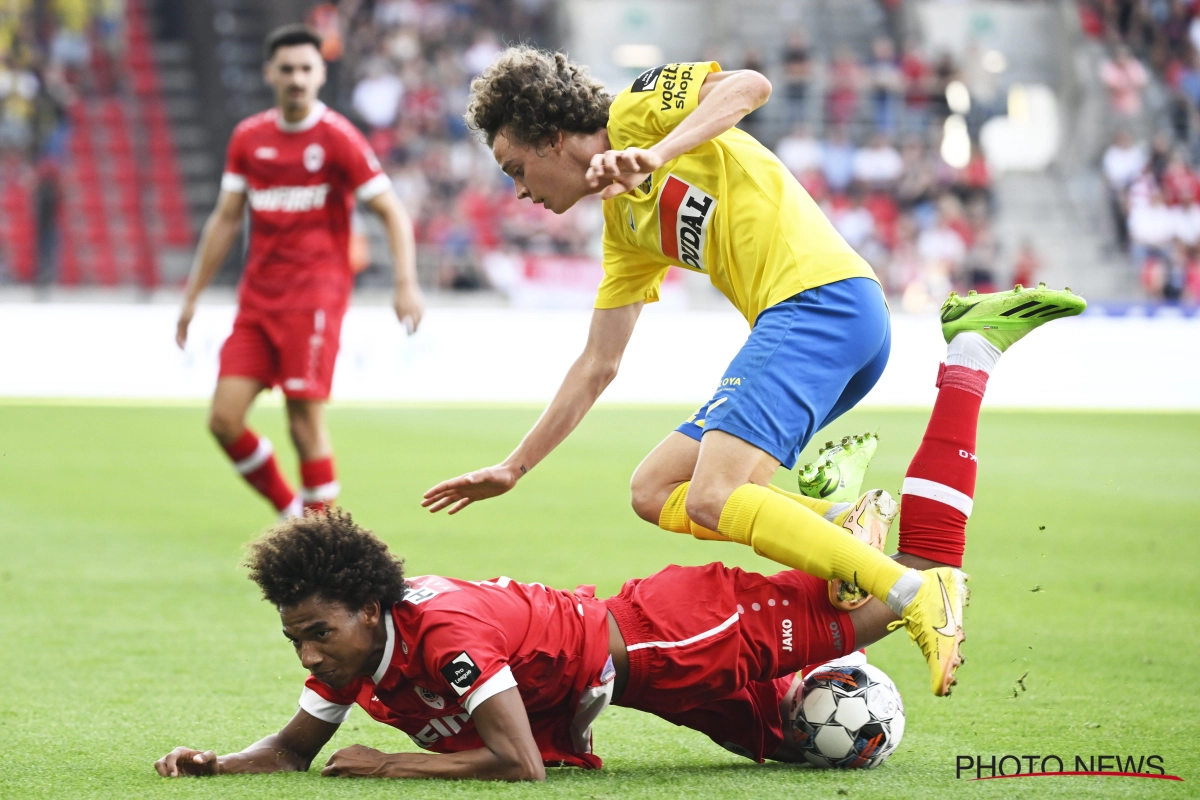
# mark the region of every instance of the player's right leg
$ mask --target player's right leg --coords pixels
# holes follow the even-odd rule
[[[209,429],[233,463],[235,469],[247,483],[269,501],[278,512],[295,514],[300,512],[299,500],[279,469],[271,441],[258,435],[245,424],[246,415],[256,396],[265,388],[264,384],[255,378],[228,376],[219,379],[214,395],[209,417]]]
[[[939,393],[922,442],[909,467],[904,481],[898,561],[923,568],[938,581],[927,580],[898,621],[891,610],[871,603],[852,614],[860,643],[867,644],[903,623],[926,656],[932,671],[935,694],[954,685],[954,672],[961,663],[961,612],[967,598],[961,566],[965,547],[966,524],[972,510],[977,469],[976,440],[979,412],[988,379],[1003,353],[1017,341],[1051,319],[1077,315],[1087,307],[1085,301],[1069,291],[1048,290],[1043,283],[1039,288],[983,295],[950,296],[942,308],[943,334],[948,344],[947,356],[938,377]]]
[[[279,470],[271,441],[254,433],[245,423],[247,413],[258,393],[275,383],[279,355],[259,319],[243,310],[239,312],[232,331],[220,351],[220,371],[209,417],[209,429],[245,480],[282,514],[299,514],[301,510],[299,499]]]

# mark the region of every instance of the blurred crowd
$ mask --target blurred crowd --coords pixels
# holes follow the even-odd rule
[[[3,0],[0,4],[0,156],[9,170],[45,158],[60,158],[65,150],[66,110],[79,91],[110,93],[117,79],[112,65],[124,39],[120,35],[124,11],[123,0]]]
[[[1084,31],[1107,45],[1110,56],[1101,64],[1100,78],[1108,93],[1109,109],[1114,131],[1102,158],[1102,169],[1110,191],[1115,241],[1126,251],[1146,293],[1166,300],[1200,299],[1200,63],[1200,3],[1193,0],[1092,0],[1079,4]],[[1162,103],[1150,104],[1152,83],[1157,83],[1165,93]]]
[[[501,51],[505,34],[516,33],[531,43],[548,40],[554,6],[546,0],[512,0],[469,2],[377,0],[368,4],[351,20],[346,39],[355,56],[347,61],[352,73],[344,110],[367,131],[368,138],[391,177],[398,195],[415,220],[422,280],[443,289],[472,290],[491,286],[485,265],[491,253],[524,251],[536,255],[569,256],[598,255],[599,207],[595,202],[584,203],[560,217],[529,203],[517,204],[510,180],[499,171],[488,149],[469,132],[463,119],[471,80],[485,69]]]
[[[901,298],[904,309],[919,310],[939,301],[949,289],[989,291],[1011,278],[1027,283],[1036,278],[1037,256],[1028,245],[1012,256],[1002,254],[993,227],[994,206],[989,168],[974,135],[989,115],[990,98],[972,97],[966,86],[982,83],[946,53],[929,59],[916,42],[908,41],[898,53],[890,37],[876,38],[866,59],[846,49],[837,51],[829,64],[816,66],[802,31],[791,33],[783,57],[782,100],[788,104],[788,118],[797,122],[775,145],[776,154],[822,207],[848,242],[872,264],[890,295]],[[959,114],[970,150],[945,158],[946,118]],[[824,95],[813,99],[812,88],[817,69],[824,69]],[[826,135],[817,137],[813,120],[822,122]]]
[[[927,136],[915,134],[903,137],[898,146],[881,129],[871,133],[866,142],[856,146],[842,127],[836,127],[824,141],[813,136],[810,128],[802,123],[776,145],[776,154],[822,207],[847,242],[870,262],[890,295],[902,298],[904,308],[917,311],[941,300],[951,288],[993,291],[1001,279],[1032,283],[1037,268],[1036,255],[1026,246],[1003,275],[996,275],[1002,258],[992,223],[993,202],[989,173],[983,155],[975,151],[966,165],[954,169],[939,155],[940,132]]]
[[[848,241],[872,263],[890,293],[912,308],[922,308],[952,288],[986,290],[1012,279],[1025,283],[1036,281],[1037,257],[1030,248],[1002,254],[994,230],[991,176],[974,136],[996,101],[976,88],[988,85],[989,76],[973,58],[960,65],[948,55],[924,53],[918,42],[881,35],[863,53],[840,47],[827,56],[796,29],[776,54],[747,50],[733,66],[762,69],[776,84],[769,117],[754,113],[742,125],[772,148],[823,208]],[[308,22],[326,35],[334,103],[364,129],[416,224],[422,282],[447,290],[506,288],[516,272],[559,273],[529,266],[530,259],[582,264],[599,259],[603,217],[593,197],[560,216],[515,199],[511,182],[462,122],[470,83],[497,55],[506,41],[554,42],[556,2],[541,0],[346,0],[311,4]],[[119,47],[123,0],[0,0],[0,154],[17,154],[26,167],[64,150],[65,108],[76,91],[105,90],[105,52]],[[971,144],[948,161],[944,144],[947,117],[960,116]],[[386,281],[388,272],[376,266],[364,278]],[[370,262],[360,237],[360,259]]]
[[[898,49],[889,37],[876,38],[868,54],[841,48],[826,62],[811,48],[803,31],[796,30],[771,64],[751,50],[737,66],[759,69],[776,78],[774,102],[784,107],[785,135],[771,137],[771,127],[752,115],[742,125],[769,145],[821,205],[853,247],[870,260],[891,293],[921,308],[953,287],[987,290],[995,285],[1001,256],[993,229],[990,175],[977,145],[965,162],[952,167],[940,156],[944,122],[951,113],[946,89],[963,78],[959,67],[949,56],[927,57],[913,41]],[[356,61],[349,101],[354,118],[365,127],[403,202],[415,217],[425,279],[444,289],[502,288],[511,281],[512,257],[599,258],[602,224],[598,201],[589,198],[561,217],[515,199],[511,183],[496,167],[490,153],[472,137],[461,120],[470,82],[502,50],[501,35],[477,14],[461,15],[457,5],[396,0],[377,0],[371,16],[352,35],[367,44]],[[1029,252],[1015,255],[1002,276],[1006,281],[1015,267],[1029,281],[1037,259]]]
[[[52,281],[57,239],[57,221],[62,192],[60,170],[68,145],[68,110],[82,93],[111,93],[116,81],[115,61],[122,44],[123,0],[0,0],[0,281],[21,274],[41,285]]]

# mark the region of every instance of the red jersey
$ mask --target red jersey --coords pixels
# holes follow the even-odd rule
[[[615,674],[608,652],[607,608],[594,597],[590,587],[581,587],[573,593],[504,578],[478,582],[431,576],[409,579],[405,598],[386,615],[387,643],[378,671],[337,691],[309,676],[299,706],[315,717],[336,724],[343,723],[355,703],[374,719],[404,731],[422,748],[437,752],[456,752],[484,747],[470,716],[483,701],[515,685],[521,696],[543,760],[546,764],[599,768],[602,761],[591,752],[591,723],[610,702]]]
[[[250,117],[238,124],[230,141],[221,189],[246,194],[250,216],[250,242],[239,292],[239,306],[266,310],[345,309],[354,282],[349,260],[351,214],[355,200],[366,202],[390,188],[390,182],[362,134],[344,117],[318,102],[305,120],[287,124],[276,107]]]

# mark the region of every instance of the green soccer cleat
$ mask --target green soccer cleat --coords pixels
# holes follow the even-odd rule
[[[1047,289],[1043,282],[1034,289],[1025,289],[1019,284],[1011,291],[983,294],[971,290],[965,298],[952,291],[941,308],[940,314],[944,339],[948,344],[958,333],[969,331],[978,333],[1002,352],[1034,329],[1051,320],[1079,315],[1086,309],[1086,301],[1067,288],[1061,291]]]
[[[798,490],[803,495],[832,502],[852,502],[859,498],[867,469],[876,451],[878,444],[878,434],[868,433],[844,437],[836,446],[831,440],[820,450],[816,459],[798,472]]]

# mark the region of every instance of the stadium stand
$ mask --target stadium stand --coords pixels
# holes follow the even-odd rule
[[[7,81],[0,149],[4,179],[3,205],[6,275],[10,280],[67,285],[134,286],[149,290],[160,284],[159,257],[165,250],[190,247],[193,237],[170,127],[165,110],[147,20],[140,0],[95,4],[79,1],[48,3],[36,1],[15,4],[0,42]]]
[[[1111,139],[1101,159],[1112,211],[1112,236],[1117,246],[1129,255],[1131,269],[1147,295],[1172,301],[1200,299],[1200,114],[1200,10],[1195,3],[1146,4],[1120,0],[1080,3],[1082,26],[1093,39],[1106,45],[1110,56],[1102,63],[1100,77],[1108,90],[1113,122],[1109,131]]]
[[[215,200],[225,144],[236,121],[271,103],[261,80],[261,39],[272,26],[302,18],[325,35],[331,79],[322,97],[365,130],[417,224],[420,277],[426,286],[447,291],[493,290],[511,295],[514,286],[541,281],[580,287],[594,282],[601,224],[596,202],[584,202],[562,218],[512,199],[511,185],[461,123],[469,84],[506,42],[519,40],[552,47],[569,45],[555,0],[341,0],[267,0],[252,4],[226,0],[20,0],[0,10],[0,140],[4,180],[0,190],[0,282],[152,287],[181,283],[196,231]],[[1003,85],[989,98],[976,91],[981,70],[974,53],[952,55],[925,34],[917,4],[885,0],[745,0],[736,14],[715,21],[722,47],[699,46],[695,57],[716,57],[727,67],[760,67],[775,84],[774,100],[743,125],[775,150],[878,271],[891,295],[916,311],[951,288],[985,290],[1013,279],[1046,279],[1113,296],[1140,290],[1128,267],[1113,271],[1101,241],[1127,242],[1130,179],[1105,204],[1100,162],[1113,127],[1092,125],[1072,108],[1075,141],[1100,136],[1059,157],[1057,173],[992,175],[976,137],[989,118],[1004,109]],[[1192,4],[1159,18],[1124,0],[1029,1],[1011,6],[1073,9],[1078,29],[1097,54],[1090,87],[1063,81],[1053,86],[1062,98],[1091,89],[1137,108],[1123,116],[1133,137],[1188,144],[1182,160],[1191,168],[1198,127],[1191,56]],[[1153,296],[1193,296],[1193,247],[1138,241],[1132,249],[1142,289]],[[381,233],[369,215],[357,221],[354,258],[362,286],[387,286],[391,274]],[[971,84],[971,109],[964,118],[972,143],[969,159],[950,168],[942,154],[943,121],[953,114],[947,89]],[[1106,42],[1120,42],[1150,73],[1145,91],[1111,89],[1127,65]],[[237,247],[217,281],[232,286],[239,274]],[[1153,210],[1138,217],[1137,235],[1162,229]],[[1090,227],[1112,228],[1111,237],[1091,232]],[[1163,168],[1169,157],[1147,159]]]

